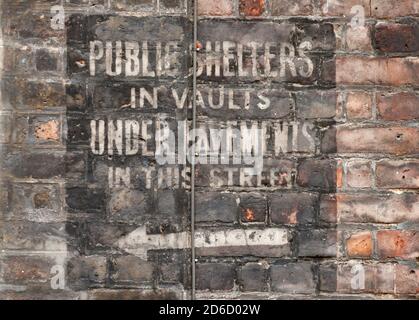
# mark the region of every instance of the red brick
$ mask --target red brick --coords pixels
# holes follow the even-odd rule
[[[378,116],[380,119],[392,121],[401,120],[412,120],[419,119],[419,95],[412,92],[401,92],[397,93],[381,93],[377,94],[377,104]]]
[[[241,15],[248,16],[259,16],[263,14],[265,10],[265,0],[240,0],[239,8],[240,12]]]
[[[233,0],[198,0],[198,14],[200,15],[217,16],[229,16],[233,15],[234,11],[234,7]]]
[[[416,154],[419,148],[419,128],[397,127],[358,127],[339,126],[337,129],[336,140],[338,153],[363,153],[372,154],[376,153],[381,154],[405,155]]]
[[[398,188],[415,189],[419,188],[419,160],[401,160],[399,161],[382,161],[377,163],[376,170],[376,181],[377,187],[382,188]]]
[[[365,17],[370,16],[370,5],[369,0],[321,0],[322,6],[322,11],[323,15],[328,16],[338,16],[351,17],[354,15],[350,12],[354,6],[363,6],[364,10]]]
[[[379,18],[386,18],[406,16],[415,16],[419,15],[419,6],[417,0],[400,0],[396,2],[393,0],[371,0],[372,15]]]
[[[379,194],[369,194],[363,193],[361,194],[340,194],[336,195],[337,201],[336,205],[338,214],[341,222],[346,223],[383,223],[387,224],[411,222],[419,222],[419,195],[414,193],[394,194],[389,194],[385,195]]]
[[[340,84],[350,84],[354,85],[359,84],[394,85],[394,86],[407,85],[419,85],[419,58],[415,57],[399,58],[371,57],[351,56],[336,57],[336,82]]]
[[[366,188],[371,187],[372,181],[372,172],[371,163],[368,161],[357,160],[359,161],[351,161],[347,163],[347,168],[346,181],[348,187],[357,188]]]
[[[354,6],[362,6],[364,9],[364,13],[365,17],[370,16],[370,0],[294,0],[291,5],[290,2],[286,0],[270,0],[272,13],[276,16],[302,16],[313,15],[332,16],[353,17],[355,13],[351,12]],[[361,13],[355,12],[359,15]]]
[[[372,50],[370,30],[368,26],[361,26],[354,28],[348,27],[345,38],[348,51],[355,51],[368,52]]]
[[[419,233],[416,231],[387,230],[382,230],[377,232],[377,253],[380,258],[395,258],[414,259],[419,257]]]
[[[410,267],[406,265],[396,265],[395,269],[395,292],[398,294],[414,294],[419,293],[419,269],[414,267]]]
[[[382,52],[414,52],[419,50],[419,25],[398,24],[392,23],[380,23],[376,25],[376,29],[374,34],[375,38],[375,48]]]
[[[350,261],[350,262],[339,264],[337,267],[337,291],[343,293],[393,293],[394,289],[394,266],[391,264],[380,264],[374,265],[362,263],[355,261]],[[360,276],[360,272],[364,272],[364,277]],[[355,281],[364,279],[364,283]]]
[[[370,257],[372,254],[373,248],[372,233],[367,231],[368,232],[363,232],[351,235],[346,241],[346,252],[349,257]]]
[[[346,110],[348,119],[370,119],[372,116],[372,98],[370,94],[366,92],[350,92],[347,97]]]
[[[337,221],[337,202],[336,195],[332,194],[325,194],[321,196],[320,204],[320,208],[319,219],[321,223],[328,224],[335,224]]]

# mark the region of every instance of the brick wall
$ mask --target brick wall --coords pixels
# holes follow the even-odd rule
[[[419,6],[415,0],[297,0],[199,0],[197,126],[216,128],[254,121],[269,132],[264,161],[263,176],[246,178],[239,165],[198,164],[196,170],[196,286],[198,299],[215,298],[416,298],[419,288],[419,198],[419,136],[417,120],[419,116]],[[191,108],[175,108],[185,89],[192,88],[191,75],[192,12],[190,1],[176,0],[49,1],[45,0],[2,1],[1,136],[0,299],[190,299],[191,280],[190,223],[190,174],[184,166],[160,167],[152,155],[120,156],[116,153],[92,154],[90,121],[105,119],[137,119],[155,121],[163,116],[171,121],[191,121]],[[149,78],[143,70],[135,77],[107,76],[98,61],[95,77],[89,74],[89,40],[132,41],[149,40],[151,56],[160,49],[151,44],[154,39],[180,42],[177,70],[174,76],[150,63],[150,69],[163,74]],[[297,60],[295,74],[272,61],[270,67],[266,47],[253,48],[250,42],[295,44],[297,56],[304,40],[312,45],[306,53],[314,65],[309,77],[302,54]],[[150,91],[158,87],[164,91],[155,108],[124,109],[133,87]],[[222,56],[219,74],[210,66],[218,41],[241,43],[244,60]],[[130,168],[135,181],[124,187],[109,186],[109,167]],[[183,184],[159,186],[177,171]],[[140,168],[154,168],[150,189]],[[277,56],[289,55],[289,46],[284,52],[278,47]],[[178,100],[171,99],[172,90],[176,90]],[[268,98],[271,106],[263,107]]]

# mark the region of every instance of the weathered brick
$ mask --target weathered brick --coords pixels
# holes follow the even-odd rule
[[[5,300],[34,301],[43,300],[52,301],[75,300],[79,300],[83,299],[83,295],[79,292],[72,291],[68,290],[54,290],[44,284],[39,285],[35,285],[31,284],[30,286],[26,286],[26,290],[22,291],[16,291],[15,288],[2,290],[0,293],[0,299]]]
[[[154,5],[155,5],[153,0],[126,0],[120,1],[122,0],[118,0],[116,1],[112,1],[111,5],[113,9],[117,10],[126,11],[150,11],[154,9]]]
[[[416,0],[403,0],[399,1],[396,6],[393,0],[371,0],[371,7],[373,16],[380,18],[388,18],[404,16],[415,16],[419,15],[419,8]]]
[[[303,92],[296,93],[297,114],[299,118],[307,119],[328,118],[333,118],[336,116],[337,102],[337,93],[334,91],[307,91]]]
[[[265,196],[261,194],[255,193],[245,193],[240,195],[240,203],[239,207],[240,209],[241,221],[246,222],[265,222],[267,214],[267,200]]]
[[[319,189],[332,191],[336,190],[337,182],[337,164],[335,160],[325,160],[309,159],[305,159],[300,163],[298,167],[297,184],[302,187]]]
[[[229,193],[209,192],[206,192],[198,195],[197,199],[199,199],[197,202],[196,214],[196,218],[197,222],[211,222],[209,221],[218,222],[235,222],[237,219],[238,209],[237,200],[236,202],[237,197],[233,194]]]
[[[64,32],[61,30],[54,30],[51,26],[52,15],[50,9],[54,4],[48,3],[44,10],[35,11],[31,8],[28,10],[14,10],[17,8],[10,6],[3,6],[2,11],[2,21],[4,18],[3,28],[5,37],[16,38],[20,40],[33,41],[41,39],[47,39],[56,43],[62,42],[64,38]],[[25,20],[25,24],[21,22]]]
[[[153,263],[155,267],[154,271],[155,275],[159,274],[160,278],[160,283],[169,284],[176,284],[181,283],[186,288],[190,288],[191,282],[191,267],[190,263],[191,259],[191,254],[189,248],[184,250],[177,250],[159,251],[149,252],[148,257],[148,261]]]
[[[265,0],[240,0],[239,5],[239,10],[241,15],[248,16],[259,16],[263,14],[265,10]]]
[[[419,197],[416,193],[393,194],[364,194],[341,194],[337,195],[337,207],[341,222],[358,223],[384,223],[389,224],[393,223],[416,222],[419,220]]]
[[[370,127],[338,126],[336,135],[337,153],[349,153],[386,154],[395,155],[407,155],[417,153],[419,146],[419,141],[417,138],[419,135],[419,129],[411,127],[402,127],[398,126],[390,127]],[[357,140],[357,144],[353,142]]]
[[[271,289],[276,292],[296,294],[307,294],[314,293],[316,289],[316,282],[314,274],[314,266],[311,262],[301,261],[301,262],[282,264],[284,265],[273,265],[270,267]]]
[[[319,223],[328,225],[333,224],[331,225],[336,224],[337,220],[337,202],[336,195],[332,194],[324,194],[320,196]]]
[[[10,198],[11,188],[10,183],[6,181],[0,181],[0,219],[7,219],[10,214],[11,208],[11,202]]]
[[[419,119],[419,108],[416,107],[419,103],[419,95],[412,92],[402,92],[398,93],[377,93],[377,104],[378,116],[380,119],[392,121],[403,120],[412,120]]]
[[[167,289],[157,289],[153,290],[149,289],[117,289],[119,290],[111,289],[97,289],[95,290],[88,291],[87,298],[89,300],[178,300],[182,298],[182,294],[176,291]]]
[[[384,160],[376,163],[376,183],[377,187],[382,188],[394,188],[417,189],[419,186],[418,176],[419,174],[419,161],[415,160],[407,160],[403,161],[391,160]]]
[[[74,152],[76,151],[68,151],[64,157],[65,177],[67,184],[75,183],[78,185],[86,182],[86,176],[85,172],[87,164],[87,157],[83,151]]]
[[[348,119],[370,119],[372,116],[372,98],[370,94],[366,92],[350,92],[347,97],[346,108],[347,115]]]
[[[37,71],[57,71],[58,69],[58,54],[45,49],[41,49],[36,51],[35,59],[36,67]]]
[[[49,115],[36,116],[23,114],[18,116],[14,119],[14,126],[12,134],[12,139],[13,143],[18,144],[43,145],[59,145],[61,141],[61,122],[59,116]]]
[[[75,187],[73,188],[66,188],[66,201],[67,207],[70,212],[99,212],[103,214],[103,210],[105,209],[105,191],[100,188]]]
[[[0,248],[4,250],[25,250],[40,251],[63,252],[67,251],[67,238],[64,229],[64,223],[48,223],[26,222],[14,221],[12,222],[0,222],[0,239],[3,239],[0,243]]]
[[[322,154],[336,153],[337,151],[337,144],[336,137],[337,129],[335,125],[329,125],[328,127],[324,128],[321,136],[320,137],[321,144],[320,145],[320,150]]]
[[[262,292],[267,291],[268,267],[266,263],[262,262],[260,263],[249,263],[243,266],[238,269],[238,282],[242,291],[247,291]]]
[[[60,138],[60,122],[57,120],[49,120],[49,121],[41,123],[35,127],[35,138],[40,141],[58,141]]]
[[[8,213],[12,219],[21,220],[25,220],[41,222],[57,222],[66,220],[65,214],[61,211],[61,193],[58,185],[52,184],[33,184],[17,183],[12,185],[11,204],[11,209]]]
[[[281,0],[271,0],[271,10],[273,16],[306,16],[311,15],[315,12],[316,8],[315,4],[313,0],[307,0],[295,1],[291,6],[287,1]]]
[[[317,194],[303,193],[275,193],[270,196],[270,217],[272,222],[276,224],[289,224],[293,225],[298,224],[311,224],[315,222],[316,213],[318,206],[319,197]]]
[[[89,221],[82,219],[78,219],[77,221],[73,221],[65,223],[65,230],[67,237],[66,237],[70,245],[69,247],[84,255],[92,255],[106,251],[117,250],[121,250],[118,246],[118,241],[125,236],[136,229],[136,226],[122,223],[106,223],[95,221]]]
[[[364,52],[368,52],[372,51],[371,34],[370,28],[367,24],[367,26],[358,26],[355,28],[348,27],[345,35],[346,49],[351,52],[355,51]]]
[[[196,288],[199,290],[209,290],[213,291],[222,290],[230,290],[233,288],[235,280],[235,269],[233,264],[221,263],[198,263],[196,266]]]
[[[140,222],[148,218],[149,214],[156,214],[157,212],[155,204],[153,200],[153,194],[150,192],[146,192],[138,190],[133,190],[120,188],[113,191],[109,200],[109,210],[114,220],[119,221],[131,221]],[[161,204],[170,202],[172,211],[176,209],[173,199],[173,194]],[[139,216],[139,212],[142,212],[144,216]]]
[[[137,284],[143,282],[151,282],[153,278],[153,266],[151,263],[134,256],[121,256],[115,258],[111,260],[111,271],[112,269],[111,278],[112,280],[118,283],[133,283]]]
[[[319,290],[323,292],[336,292],[337,288],[337,264],[335,263],[322,263],[319,267]]]
[[[373,243],[372,236],[371,232],[366,231],[366,232],[355,233],[350,235],[346,240],[346,252],[349,257],[369,257],[372,255],[373,247]]]
[[[419,257],[419,233],[415,231],[385,230],[381,230],[377,232],[377,251],[380,258],[395,258],[414,259]]]
[[[337,230],[333,229],[325,229],[321,230],[308,230],[300,231],[298,235],[298,255],[301,257],[335,257],[337,253]]]
[[[0,113],[0,129],[1,127],[0,136],[0,143],[2,144],[6,144],[10,142],[11,138],[12,120],[13,116],[9,113]]]
[[[164,12],[181,12],[185,11],[185,1],[183,0],[162,0],[159,2],[160,8],[160,10]]]
[[[361,13],[368,17],[370,14],[370,0],[321,0],[320,2],[322,5],[322,11],[323,15],[328,16],[337,16],[352,17],[355,13],[359,15]],[[351,12],[355,6],[359,6],[363,8],[363,12],[359,12],[357,9],[356,12]]]
[[[66,99],[67,113],[74,112],[82,112],[82,113],[86,111],[87,99],[86,95],[87,97],[86,87],[81,84],[74,83],[70,83],[65,86],[66,95]]]
[[[337,265],[337,291],[344,293],[393,293],[394,289],[394,265],[390,264],[381,264],[373,265],[361,263],[357,261],[349,261],[349,262]]]
[[[107,258],[100,256],[83,256],[79,257],[71,258],[67,263],[67,276],[68,282],[70,287],[77,289],[87,288],[96,286],[99,284],[104,283],[107,273]]]
[[[19,285],[20,284],[26,284],[40,282],[44,283],[48,282],[51,277],[50,270],[56,263],[54,259],[48,257],[32,256],[8,256],[6,257],[0,258],[0,269],[2,273],[2,280],[6,283]]]
[[[359,12],[352,12],[352,8],[355,6],[362,6],[364,10],[363,14],[366,16],[370,16],[370,4],[368,0],[358,1],[360,0],[319,0],[321,1],[313,0],[301,0],[293,1],[292,5],[285,0],[271,0],[271,4],[272,15],[277,16],[310,16],[314,15],[329,16],[335,16],[352,17],[355,13],[360,14]]]
[[[337,292],[348,293],[374,292],[375,286],[375,269],[373,266],[354,261],[344,264],[339,264],[337,267]]]
[[[373,177],[371,164],[369,161],[357,160],[347,162],[347,171],[346,178],[347,186],[353,188],[368,188],[372,186],[372,181]]]
[[[352,85],[364,84],[397,86],[406,85],[419,85],[419,58],[415,57],[401,58],[368,57],[352,56],[336,57],[336,83]]]
[[[3,47],[3,52],[4,62],[0,68],[3,72],[3,74],[14,75],[20,75],[29,73],[33,73],[35,70],[34,53],[34,49],[29,46],[24,46],[20,47],[11,45],[9,46],[7,45]]]
[[[198,14],[200,15],[219,16],[229,16],[233,15],[234,11],[234,5],[232,0],[199,0],[198,3]]]
[[[415,294],[419,293],[419,269],[416,267],[409,267],[409,265],[403,265],[399,264],[395,266],[395,292],[398,294]]]
[[[410,53],[419,51],[419,25],[400,24],[390,23],[378,23],[375,27],[375,47],[377,51],[384,52],[408,52]]]
[[[49,82],[41,82],[29,80],[11,78],[2,80],[2,92],[3,102],[6,107],[14,109],[39,110],[51,109],[53,110],[65,106],[65,89],[63,83]],[[20,95],[13,94],[13,92],[20,92]]]

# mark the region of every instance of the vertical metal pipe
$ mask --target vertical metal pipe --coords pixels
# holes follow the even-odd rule
[[[191,248],[192,270],[191,275],[192,279],[191,284],[191,299],[195,301],[195,296],[196,272],[195,261],[196,263],[195,246],[195,161],[196,157],[195,144],[194,140],[192,145],[191,170],[191,235]],[[193,54],[193,95],[192,102],[193,106],[192,115],[192,126],[193,132],[195,132],[196,126],[196,106],[197,98],[196,100],[197,86],[197,45],[198,39],[197,35],[198,19],[197,4],[198,0],[193,0],[193,46],[192,50]]]

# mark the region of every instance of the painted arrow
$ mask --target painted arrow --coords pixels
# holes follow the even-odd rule
[[[279,246],[288,244],[288,233],[286,229],[268,228],[263,230],[257,229],[237,229],[217,231],[199,230],[195,231],[195,248],[239,247],[260,246]],[[151,250],[176,249],[183,249],[191,247],[191,238],[188,232],[165,234],[149,235],[146,231],[146,227],[142,226],[117,241],[117,246],[121,249],[131,254],[147,259],[147,252]]]

